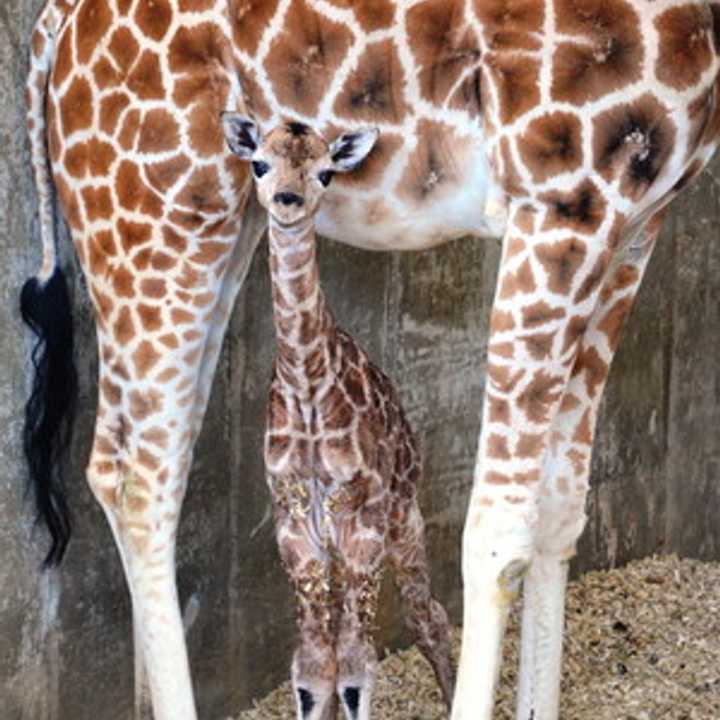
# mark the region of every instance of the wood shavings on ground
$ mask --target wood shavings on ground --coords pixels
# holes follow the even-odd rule
[[[561,720],[720,720],[720,565],[671,557],[646,559],[609,572],[591,572],[568,586]],[[373,701],[373,718],[387,720],[438,720],[448,717],[430,667],[415,648],[387,655],[380,665]],[[513,720],[518,656],[518,611],[514,608],[506,640],[502,676],[494,719]],[[285,683],[239,716],[237,720],[291,720],[295,715],[289,683]],[[454,650],[457,663],[460,631],[454,631]]]

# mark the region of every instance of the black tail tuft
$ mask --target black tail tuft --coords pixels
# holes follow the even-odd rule
[[[33,492],[38,519],[45,523],[53,541],[43,564],[45,568],[61,563],[71,534],[71,522],[64,494],[64,486],[60,464],[61,457],[71,440],[77,393],[77,376],[73,361],[73,327],[70,299],[65,278],[61,268],[57,267],[50,279],[44,285],[35,276],[26,282],[21,293],[20,308],[23,319],[38,338],[32,353],[32,360],[35,370],[32,392],[25,409],[25,423],[23,433],[24,451],[29,465],[30,487]]]

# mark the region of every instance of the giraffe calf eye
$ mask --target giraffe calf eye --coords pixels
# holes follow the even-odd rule
[[[334,172],[330,170],[323,170],[318,175],[318,179],[321,184],[326,187],[329,185],[334,175]]]
[[[251,163],[254,175],[258,178],[260,178],[264,175],[270,170],[270,166],[266,162],[262,161],[254,161]]]

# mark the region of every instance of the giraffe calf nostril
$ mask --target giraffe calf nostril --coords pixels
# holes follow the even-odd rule
[[[291,192],[279,192],[274,195],[273,200],[276,202],[286,206],[295,205],[300,207],[304,205],[304,199],[298,194]]]

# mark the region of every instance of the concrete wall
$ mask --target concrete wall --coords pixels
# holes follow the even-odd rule
[[[28,339],[19,322],[16,299],[24,277],[36,267],[39,247],[33,221],[35,210],[23,133],[22,82],[25,72],[25,40],[40,0],[0,0],[0,430],[0,704],[3,720],[128,720],[132,693],[130,610],[119,562],[106,525],[83,480],[94,409],[96,360],[93,325],[84,288],[76,274],[77,357],[81,382],[80,421],[69,465],[76,534],[63,570],[42,575],[37,571],[45,538],[34,532],[23,496],[23,469],[19,445],[22,410],[28,384]],[[720,558],[720,484],[716,482],[720,461],[720,256],[718,191],[719,164],[679,203],[667,227],[613,371],[594,460],[589,523],[575,571],[621,563],[653,552],[675,552],[703,558]],[[261,458],[261,422],[272,347],[267,270],[263,243],[239,301],[223,353],[204,431],[198,446],[179,539],[178,572],[182,601],[196,603],[200,615],[188,634],[201,718],[218,718],[245,705],[286,676],[293,639],[291,599],[275,553]],[[422,490],[435,586],[456,621],[460,618],[459,540],[475,450],[484,377],[485,340],[500,243],[465,240],[422,255],[369,254],[330,244],[322,245],[322,275],[337,316],[365,344],[374,359],[398,381],[408,412],[426,447],[427,480]],[[382,642],[401,642],[394,594],[387,590]]]

